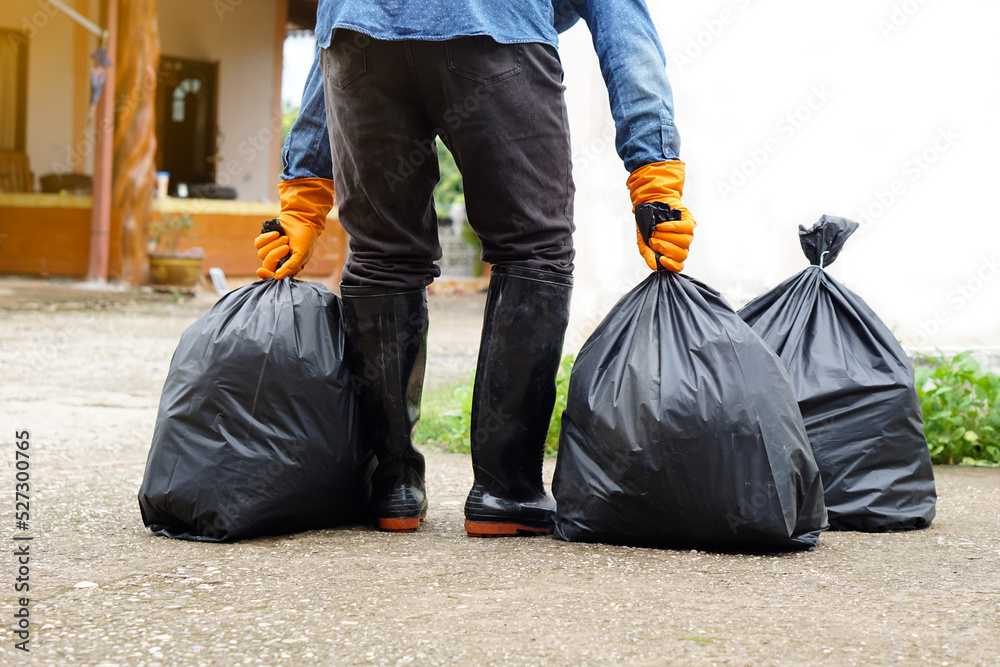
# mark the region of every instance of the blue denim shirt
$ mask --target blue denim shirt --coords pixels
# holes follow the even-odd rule
[[[665,70],[665,56],[644,0],[342,0],[319,0],[317,28],[317,56],[308,75],[299,113],[284,146],[282,180],[311,177],[332,179],[332,164],[326,122],[322,76],[319,66],[318,51],[330,44],[334,29],[346,28],[383,40],[444,40],[462,36],[487,35],[502,43],[539,42],[557,46],[558,35],[582,17],[590,30],[608,92],[616,129],[616,148],[629,172],[650,163],[679,159],[680,139],[674,123],[672,91]]]

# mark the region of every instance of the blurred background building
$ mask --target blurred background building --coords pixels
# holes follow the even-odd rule
[[[991,33],[1000,20],[1000,5],[994,1],[848,0],[838,3],[726,0],[699,3],[653,0],[649,3],[665,49],[688,172],[685,201],[700,223],[686,271],[722,291],[736,308],[805,267],[796,232],[825,213],[851,218],[863,224],[829,272],[866,299],[909,348],[975,348],[985,355],[1000,348],[1000,223],[992,195],[998,179],[1000,45]],[[124,62],[144,62],[144,72],[117,72],[117,139],[107,276],[142,282],[143,216],[191,215],[197,226],[181,246],[205,246],[207,265],[221,266],[230,274],[250,274],[257,259],[244,249],[261,219],[274,215],[282,133],[290,123],[311,57],[316,2],[293,0],[120,0],[117,55]],[[84,251],[96,233],[93,200],[85,192],[99,153],[101,108],[91,100],[92,53],[100,41],[44,0],[8,0],[0,6],[0,230],[0,265],[7,272],[84,276],[95,262]],[[647,274],[634,246],[634,227],[603,81],[587,28],[580,23],[561,37],[560,51],[566,73],[577,188],[577,284],[567,349],[576,350],[615,301]],[[347,244],[333,216],[332,232],[310,268],[333,283]],[[135,172],[170,171],[169,197],[143,209]],[[68,3],[99,26],[107,26],[110,0],[76,0]],[[40,252],[20,230],[28,224],[49,241]],[[123,156],[146,150],[148,158],[129,163]],[[67,193],[40,199],[43,187]],[[154,149],[136,137],[152,134]]]

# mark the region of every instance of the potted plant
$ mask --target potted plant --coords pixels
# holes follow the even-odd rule
[[[190,215],[166,213],[160,219],[154,218],[149,224],[148,229],[150,273],[151,283],[155,286],[166,286],[170,288],[192,290],[197,284],[201,276],[204,253],[203,248],[193,248],[180,253],[178,250],[181,240],[189,235],[195,224]]]

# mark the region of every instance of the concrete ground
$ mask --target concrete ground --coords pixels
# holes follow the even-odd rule
[[[168,296],[85,290],[77,286],[0,280],[0,456],[4,471],[0,485],[7,535],[30,535],[30,655],[15,649],[11,633],[0,634],[0,664],[87,665],[370,664],[382,665],[747,664],[1000,664],[1000,470],[938,466],[939,516],[928,531],[892,534],[824,533],[816,552],[781,555],[733,555],[565,543],[549,538],[470,540],[462,531],[462,502],[472,480],[467,456],[428,452],[430,513],[421,531],[411,535],[386,535],[363,526],[217,545],[174,541],[151,534],[142,526],[136,502],[161,386],[180,332],[213,301],[208,295],[175,304]],[[429,382],[464,379],[475,360],[482,294],[433,299]],[[17,531],[14,524],[15,431],[31,430],[30,530]],[[0,558],[0,585],[12,587],[18,574],[15,556]],[[10,625],[17,595],[7,587],[1,612]]]

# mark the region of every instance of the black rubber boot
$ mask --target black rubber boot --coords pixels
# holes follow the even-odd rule
[[[428,511],[424,483],[424,457],[413,447],[412,436],[418,421],[425,366],[428,317],[426,289],[403,292],[392,289],[342,286],[347,347],[352,367],[352,378],[359,403],[359,425],[364,443],[372,448],[378,461],[372,479],[372,504],[379,529],[396,532],[414,532]]]
[[[471,430],[471,441],[475,482],[465,504],[466,530],[470,536],[532,535],[552,533],[554,524],[555,501],[545,491],[542,479],[542,465],[545,443],[555,399],[555,378],[560,362],[572,288],[572,277],[544,271],[495,266],[492,270],[474,388]]]

